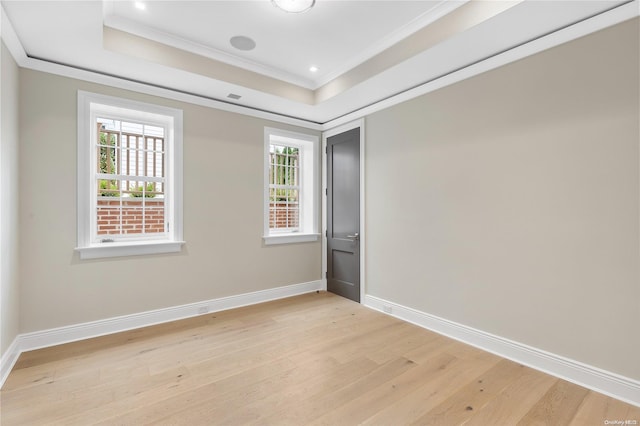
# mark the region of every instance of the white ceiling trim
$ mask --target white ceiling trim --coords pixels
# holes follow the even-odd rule
[[[105,26],[154,41],[182,50],[254,72],[308,89],[313,90],[317,87],[312,80],[300,78],[300,77],[282,70],[274,68],[224,52],[214,48],[200,44],[196,42],[171,35],[161,31],[144,26],[128,19],[116,16],[104,15],[103,22]]]
[[[395,95],[391,97],[323,124],[322,129],[326,131],[406,101],[467,79],[499,67],[582,37],[606,28],[640,16],[640,0],[634,0],[593,17],[564,28],[471,65],[423,84],[417,87]]]
[[[108,86],[192,104],[263,119],[301,127],[313,130],[322,130],[321,124],[302,119],[225,102],[190,93],[186,93],[175,90],[101,74],[93,71],[84,70],[27,57],[23,63],[18,63],[21,67],[33,70]]]
[[[322,125],[315,122],[225,102],[201,96],[164,88],[85,70],[29,57],[18,37],[12,24],[8,18],[3,6],[0,3],[0,37],[7,47],[19,67],[113,87],[164,98],[245,115],[317,131],[322,131]]]
[[[173,90],[102,74],[92,71],[85,70],[28,57],[24,48],[20,42],[18,37],[1,4],[0,3],[1,37],[17,64],[23,68],[52,74],[131,91],[221,110],[292,125],[318,131],[322,130],[321,124],[305,120],[234,104],[224,102],[192,94],[185,93]]]
[[[640,16],[640,0],[634,0],[623,5],[492,57],[481,61],[457,71],[435,79],[420,86],[398,94],[369,106],[321,124],[301,119],[224,102],[202,96],[105,75],[96,72],[84,70],[28,57],[3,9],[0,4],[2,39],[20,67],[123,89],[184,102],[265,119],[319,131],[326,131],[398,104],[507,64],[603,29]]]
[[[384,38],[374,43],[339,67],[314,79],[304,78],[294,74],[247,59],[189,40],[146,26],[129,19],[114,15],[114,0],[103,0],[103,22],[105,26],[129,33],[234,66],[242,68],[312,90],[316,90],[336,78],[370,59],[414,33],[434,22],[470,1],[471,0],[442,0],[434,6]]]
[[[434,22],[470,1],[471,0],[442,0],[441,2],[418,16],[386,37],[371,45],[360,53],[334,70],[318,78],[315,85],[312,89],[315,90],[323,86],[334,79],[347,72],[377,55],[430,24]]]
[[[15,60],[19,65],[27,59],[27,54],[18,37],[1,3],[0,4],[0,32],[2,39]]]

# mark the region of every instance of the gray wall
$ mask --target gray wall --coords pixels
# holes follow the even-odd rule
[[[4,43],[0,43],[1,80],[0,85],[1,102],[0,167],[0,304],[0,355],[4,355],[8,348],[19,332],[18,245],[18,110],[19,100],[18,93],[19,71],[16,64]]]
[[[639,27],[636,19],[541,53],[372,115],[366,120],[366,215],[368,294],[640,380],[640,339],[639,142]]]
[[[30,70],[22,70],[20,81],[21,108],[20,113],[20,201],[21,215],[20,234],[21,284],[20,329],[23,333],[156,309],[321,279],[321,243],[312,243],[264,247],[262,243],[263,223],[263,127],[268,126],[314,133],[273,122],[189,104],[152,97]],[[76,98],[78,89],[180,108],[184,110],[184,237],[187,243],[182,254],[160,255],[80,261],[74,250],[76,239]]]

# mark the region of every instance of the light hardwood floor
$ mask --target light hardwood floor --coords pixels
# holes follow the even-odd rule
[[[23,353],[0,393],[1,425],[144,425],[219,425],[270,424],[283,425],[414,425],[604,425],[606,420],[640,421],[640,409],[366,308],[328,293],[305,295],[35,351]]]

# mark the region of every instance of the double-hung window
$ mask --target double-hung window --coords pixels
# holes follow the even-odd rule
[[[272,244],[311,241],[318,240],[318,189],[319,183],[318,174],[317,155],[319,140],[314,136],[265,127],[265,155],[264,238],[265,244]]]
[[[182,244],[182,196],[181,191],[182,169],[182,111],[174,109],[79,91],[78,98],[78,249],[81,259],[179,251]]]

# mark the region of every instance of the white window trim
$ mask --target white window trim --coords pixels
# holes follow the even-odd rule
[[[318,241],[320,236],[318,229],[319,220],[318,216],[319,206],[319,169],[319,138],[316,136],[273,128],[265,127],[264,132],[264,228],[263,241],[267,245],[308,242]],[[299,232],[271,231],[269,227],[269,153],[273,136],[275,142],[297,147],[301,150],[301,184],[302,190],[300,228]]]
[[[109,257],[138,255],[179,252],[183,244],[183,176],[183,115],[182,110],[88,92],[78,91],[77,143],[77,246],[75,250],[79,252],[80,259],[91,259]],[[118,109],[127,110],[141,117],[146,116],[155,120],[160,116],[172,121],[173,132],[165,136],[168,142],[166,146],[168,162],[167,171],[166,192],[170,198],[165,198],[167,219],[171,227],[163,239],[154,238],[98,244],[92,242],[91,210],[93,206],[92,201],[95,196],[92,192],[92,184],[91,165],[95,160],[91,157],[92,149],[91,139],[93,124],[91,120],[92,110],[99,110],[101,105],[111,110]],[[123,118],[130,119],[126,114]]]

